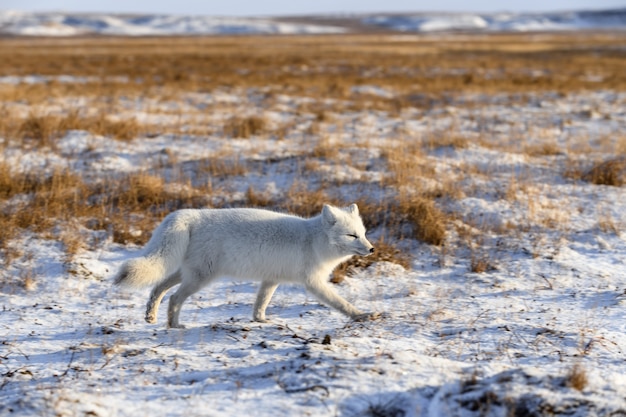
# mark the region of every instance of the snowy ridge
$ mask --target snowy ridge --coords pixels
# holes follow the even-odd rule
[[[339,27],[308,24],[285,23],[270,19],[200,16],[164,15],[123,15],[109,14],[35,13],[11,11],[0,11],[0,34],[35,36],[70,36],[94,34],[134,36],[165,35],[203,35],[226,34],[307,34],[340,33],[346,30]]]
[[[616,10],[566,12],[556,13],[504,13],[490,14],[468,13],[429,13],[397,15],[376,15],[365,18],[364,23],[398,31],[422,32],[467,30],[474,31],[547,31],[593,29],[626,29],[626,8]]]
[[[384,28],[388,30],[409,32],[464,31],[547,31],[597,29],[626,29],[626,9],[615,10],[558,12],[550,13],[500,13],[492,14],[470,13],[429,13],[356,15],[349,17],[329,16],[322,22],[314,16],[302,17],[295,20],[275,18],[231,17],[168,15],[128,15],[97,13],[84,14],[59,12],[39,13],[0,10],[0,34],[24,36],[73,36],[94,34],[128,36],[175,35],[258,34],[319,34],[351,32],[354,22],[363,30]]]

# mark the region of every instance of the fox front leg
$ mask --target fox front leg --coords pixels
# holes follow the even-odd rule
[[[265,316],[265,311],[270,301],[273,294],[278,286],[278,284],[271,282],[263,281],[258,291],[256,300],[253,309],[253,320],[257,322],[266,322],[268,321]]]
[[[330,285],[318,280],[311,280],[306,285],[307,290],[311,292],[315,296],[322,302],[356,321],[364,321],[374,317],[376,314],[362,312],[339,295]]]

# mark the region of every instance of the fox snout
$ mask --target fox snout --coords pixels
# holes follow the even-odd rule
[[[370,242],[366,240],[364,246],[364,251],[360,254],[363,256],[368,256],[376,251],[372,244]]]

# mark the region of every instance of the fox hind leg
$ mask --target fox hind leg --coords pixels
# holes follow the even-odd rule
[[[169,276],[165,281],[164,281],[156,285],[153,289],[150,295],[146,308],[145,320],[149,323],[156,323],[159,306],[166,292],[175,285],[179,284],[182,280],[180,270]]]
[[[187,298],[211,282],[216,277],[212,275],[206,275],[199,271],[190,269],[183,266],[181,269],[181,276],[182,280],[181,284],[175,293],[170,297],[168,309],[168,327],[173,328],[185,328],[179,322],[179,316],[182,305]]]
[[[258,291],[256,300],[253,309],[253,320],[259,322],[267,322],[265,315],[265,311],[278,285],[273,282],[263,281]]]

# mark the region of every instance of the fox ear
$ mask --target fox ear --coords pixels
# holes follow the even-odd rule
[[[359,214],[359,212],[357,204],[351,204],[348,208],[348,212],[353,215],[358,216]]]
[[[323,223],[328,226],[331,226],[335,224],[337,220],[333,211],[333,209],[330,205],[326,204],[324,204],[322,211],[322,215]]]

